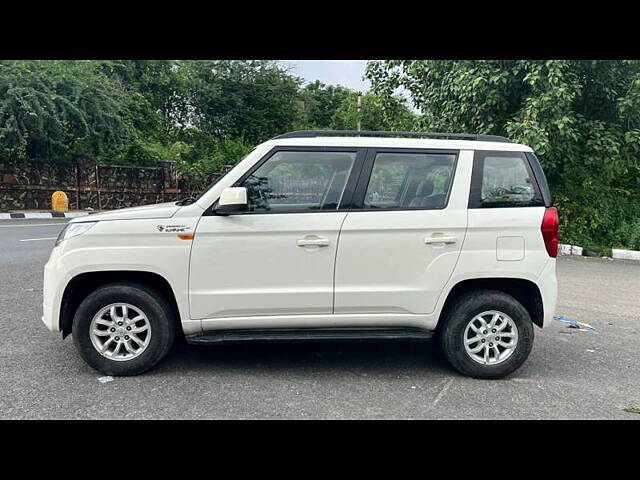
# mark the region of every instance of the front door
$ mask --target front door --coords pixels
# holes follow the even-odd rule
[[[248,188],[249,212],[226,216],[204,215],[197,226],[191,254],[189,292],[191,318],[206,319],[257,316],[331,314],[333,307],[333,277],[339,232],[346,213],[338,211],[345,192],[352,192],[356,181],[354,174],[362,161],[357,149],[321,149],[280,147],[269,154],[234,185]]]
[[[451,275],[458,259],[466,231],[467,219],[467,205],[472,157],[471,152],[444,151],[440,150],[370,149],[353,200],[353,206],[341,229],[335,277],[335,314],[407,314],[424,315],[433,312],[440,294]]]

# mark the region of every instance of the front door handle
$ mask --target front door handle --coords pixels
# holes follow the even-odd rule
[[[307,247],[311,246],[320,247],[325,247],[329,246],[329,240],[325,238],[317,237],[313,237],[309,236],[311,237],[306,237],[302,239],[297,239],[297,246],[302,247]]]
[[[457,239],[456,237],[452,236],[432,236],[430,237],[426,237],[424,240],[425,244],[452,244],[456,243]]]

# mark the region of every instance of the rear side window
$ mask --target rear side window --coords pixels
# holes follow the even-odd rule
[[[493,208],[539,206],[545,206],[541,193],[526,156],[523,152],[501,152],[477,151],[474,157],[474,161],[469,208]]]
[[[456,154],[424,153],[409,153],[381,152],[376,154],[363,205],[364,209],[440,209],[446,206],[456,160]]]

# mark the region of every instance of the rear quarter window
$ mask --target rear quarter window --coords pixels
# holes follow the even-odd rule
[[[535,176],[530,166],[528,158],[524,152],[510,152],[476,151],[474,158],[473,172],[469,203],[469,208],[499,208],[537,206],[544,206],[545,203]]]

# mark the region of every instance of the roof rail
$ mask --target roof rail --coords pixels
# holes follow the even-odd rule
[[[346,130],[302,130],[289,132],[272,138],[272,140],[278,139],[297,138],[307,138],[327,136],[375,137],[397,137],[420,138],[431,138],[481,141],[500,142],[513,143],[508,138],[501,136],[477,134],[443,133],[404,131],[368,131]]]

